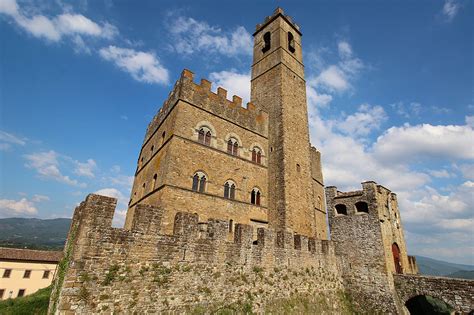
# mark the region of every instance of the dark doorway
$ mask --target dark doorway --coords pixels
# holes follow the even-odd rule
[[[403,271],[400,258],[400,250],[397,244],[398,243],[393,243],[392,246],[392,253],[393,255],[396,272],[396,273],[400,274],[404,272]]]
[[[409,311],[413,315],[426,315],[430,314],[437,315],[447,315],[452,314],[453,308],[441,300],[430,296],[420,295],[412,298],[405,303],[405,305]]]

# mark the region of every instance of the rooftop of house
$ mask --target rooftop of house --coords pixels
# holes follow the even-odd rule
[[[58,263],[61,259],[63,255],[63,251],[52,251],[36,250],[24,249],[8,248],[0,247],[0,261],[14,261],[37,262],[47,262]]]

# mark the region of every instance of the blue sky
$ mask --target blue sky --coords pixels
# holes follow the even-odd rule
[[[302,28],[312,144],[322,151],[325,182],[342,190],[358,189],[363,180],[375,180],[398,194],[409,252],[461,263],[474,264],[474,158],[473,35],[474,7],[471,1],[301,1],[240,1],[239,4],[213,1],[55,1],[45,2],[0,0],[0,217],[70,217],[76,204],[92,191],[118,197],[119,203],[114,223],[120,225],[123,219],[139,151],[147,124],[160,107],[183,68],[191,69],[197,78],[204,77],[214,82],[213,87],[222,86],[248,100],[253,30],[279,4]]]

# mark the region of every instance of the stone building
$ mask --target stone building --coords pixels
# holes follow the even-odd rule
[[[242,108],[242,99],[234,95],[231,102],[227,98],[227,91],[219,86],[213,94],[210,82],[202,78],[200,84],[193,83],[193,74],[185,69],[165,102],[148,127],[139,157],[125,227],[129,228],[134,216],[134,210],[138,204],[154,205],[166,209],[162,232],[172,233],[174,217],[178,211],[197,213],[203,221],[211,217],[229,221],[230,231],[235,223],[249,224],[255,227],[270,227],[327,240],[326,216],[320,154],[310,143],[300,28],[279,10],[274,16],[258,26],[255,33],[251,86],[251,102]]]
[[[62,252],[9,248],[0,247],[0,300],[4,300],[29,295],[34,293],[38,290],[49,286],[52,282],[56,272],[58,263],[62,257]]]
[[[220,311],[247,313],[251,311],[277,313],[289,311],[327,314],[356,312],[407,314],[407,301],[415,296],[441,291],[438,297],[450,303],[456,311],[467,313],[473,309],[474,281],[443,281],[417,276],[416,262],[407,253],[396,195],[375,182],[362,182],[363,190],[343,193],[332,187],[324,189],[320,151],[310,146],[300,28],[279,8],[255,28],[250,101],[244,108],[241,98],[235,95],[228,101],[226,89],[218,87],[216,93],[211,91],[211,83],[204,79],[195,84],[192,71],[184,70],[163,105],[148,126],[140,153],[124,229],[111,227],[116,204],[116,199],[90,194],[75,210],[64,252],[50,301],[49,313],[71,314],[112,313],[210,313]],[[330,231],[330,241],[326,219],[326,201]]]

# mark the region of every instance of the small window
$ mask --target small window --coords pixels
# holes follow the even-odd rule
[[[201,192],[205,192],[206,185],[207,179],[205,174],[201,172],[197,172],[193,177],[193,181],[192,190],[195,191]]]
[[[142,198],[145,194],[146,190],[146,183],[143,183],[142,188]]]
[[[230,234],[233,230],[233,220],[231,220],[233,219],[229,220],[229,232]]]
[[[252,162],[254,162],[258,164],[261,164],[261,160],[262,154],[260,148],[256,147],[254,147],[252,151]]]
[[[295,43],[293,34],[290,32],[288,32],[288,48],[291,53],[294,53],[295,51]]]
[[[345,205],[343,204],[339,204],[335,206],[336,212],[337,214],[342,215],[347,215],[347,209]]]
[[[17,297],[23,297],[25,294],[25,289],[19,289]]]
[[[162,134],[161,140],[161,144],[163,145],[165,140],[166,134],[165,130]]]
[[[269,50],[270,50],[271,46],[271,34],[270,32],[266,32],[263,36],[264,43],[264,47],[262,48],[262,52],[264,53]]]
[[[5,289],[0,289],[0,300],[3,299],[4,293],[5,293]]]
[[[258,188],[254,188],[251,193],[251,203],[255,205],[260,205],[260,200],[261,194]]]
[[[31,270],[25,270],[23,278],[30,278],[31,274]]]
[[[210,146],[212,134],[209,128],[205,127],[201,127],[199,130],[198,135],[198,142]]]
[[[296,169],[298,173],[302,170],[301,169],[300,164],[296,164]]]
[[[368,212],[368,204],[365,202],[357,202],[355,205],[357,212],[369,213]]]
[[[227,181],[224,186],[224,198],[234,200],[235,198],[235,194],[236,184],[231,181]]]
[[[45,270],[43,274],[43,278],[42,276],[43,279],[48,279],[50,274],[50,271],[49,270]]]
[[[5,269],[3,274],[3,278],[10,278],[11,272],[13,270],[9,269]]]
[[[156,186],[157,176],[157,174],[154,174],[153,179],[152,186],[152,190],[155,190]]]
[[[230,154],[237,156],[238,154],[238,149],[239,145],[237,140],[234,138],[230,138],[227,143],[227,152]]]
[[[154,150],[154,145],[152,145],[150,150],[151,152],[152,154]]]

